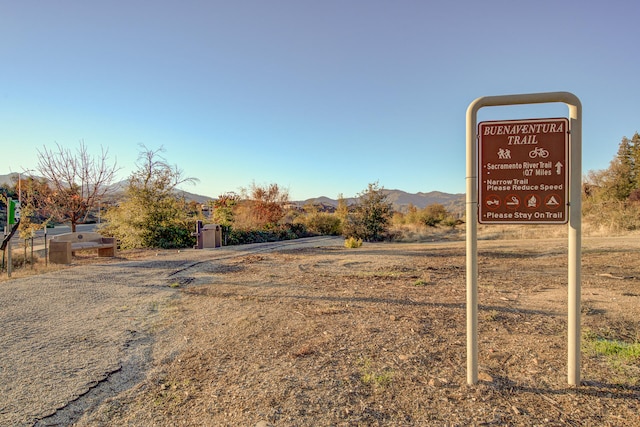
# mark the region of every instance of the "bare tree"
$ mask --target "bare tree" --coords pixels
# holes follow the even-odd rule
[[[38,173],[49,182],[52,192],[48,194],[44,204],[52,216],[61,222],[71,222],[71,231],[76,231],[76,225],[86,221],[89,214],[105,196],[109,190],[118,170],[116,162],[110,163],[107,150],[101,147],[101,155],[97,158],[92,157],[88,152],[84,141],[80,141],[79,146],[75,153],[56,143],[57,150],[48,149],[45,145],[42,151],[38,150]]]
[[[198,178],[190,177],[185,177],[183,171],[176,165],[172,165],[160,154],[165,151],[164,147],[153,150],[140,143],[140,151],[138,159],[138,170],[133,173],[129,179],[129,190],[133,190],[151,192],[156,198],[162,198],[168,195],[174,196],[174,193],[179,185],[187,183],[192,184],[199,182]]]

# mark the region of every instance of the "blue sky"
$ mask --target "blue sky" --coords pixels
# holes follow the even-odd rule
[[[600,2],[532,0],[388,1],[375,0],[173,1],[0,0],[0,174],[35,169],[38,149],[60,145],[74,149],[82,139],[95,155],[105,146],[121,168],[120,178],[124,179],[135,169],[141,143],[152,149],[165,147],[164,157],[201,182],[184,190],[213,197],[255,184],[276,183],[288,189],[293,200],[322,196],[354,196],[375,181],[385,188],[414,192],[442,191],[460,194],[465,191],[465,116],[468,105],[480,96],[559,91],[571,91],[583,104],[583,171],[607,168],[622,138],[640,130],[640,90],[637,24],[640,2],[633,0]],[[483,108],[478,120],[568,116],[565,104],[545,104],[532,106]]]

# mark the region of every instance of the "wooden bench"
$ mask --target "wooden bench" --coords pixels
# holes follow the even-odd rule
[[[59,264],[70,264],[72,259],[73,252],[88,250],[97,250],[99,257],[114,257],[116,254],[116,239],[112,237],[104,237],[98,233],[94,232],[71,232],[52,237],[49,242],[49,262]]]

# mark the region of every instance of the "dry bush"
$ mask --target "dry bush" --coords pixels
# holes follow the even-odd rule
[[[405,243],[414,243],[444,240],[464,240],[464,228],[455,228],[443,226],[428,227],[421,224],[395,224],[390,228],[388,233],[391,241]]]
[[[45,263],[45,260],[38,255],[34,254],[33,263],[31,261],[31,257],[30,253],[27,254],[26,263],[22,249],[15,249],[12,251],[11,262],[12,260],[11,278],[8,278],[6,254],[2,265],[5,267],[0,272],[0,282],[1,282],[15,278],[27,277],[27,276],[43,274],[47,272],[58,270],[65,267],[64,265],[54,264],[49,264]]]
[[[546,225],[534,224],[497,225],[480,225],[478,228],[478,239],[485,240],[507,240],[555,238],[567,237],[567,226],[560,224]]]
[[[361,247],[363,243],[362,239],[357,238],[353,237],[350,237],[345,240],[344,246],[347,248],[359,248]]]
[[[533,239],[560,238],[568,238],[568,224],[555,224],[551,225],[537,224],[522,224],[520,225],[478,225],[478,239],[483,240],[510,240]],[[599,237],[629,235],[629,231],[616,227],[583,219],[581,228],[582,236],[588,236]]]
[[[340,218],[334,214],[325,212],[313,212],[298,217],[295,221],[304,225],[309,232],[324,235],[340,235],[342,232],[342,222]]]

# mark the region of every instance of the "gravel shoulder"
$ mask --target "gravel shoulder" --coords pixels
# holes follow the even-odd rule
[[[320,238],[281,244],[251,245],[207,251],[184,251],[133,261],[122,259],[76,266],[57,272],[0,283],[2,342],[0,350],[0,425],[100,425],[276,426],[455,425],[640,425],[640,359],[619,359],[592,351],[590,336],[629,344],[640,342],[640,238],[635,236],[614,238],[583,238],[582,272],[583,384],[577,388],[566,385],[566,239],[480,241],[479,246],[480,358],[481,382],[475,386],[466,386],[464,242],[439,242],[420,244],[365,244],[361,249],[344,249],[341,239]]]

